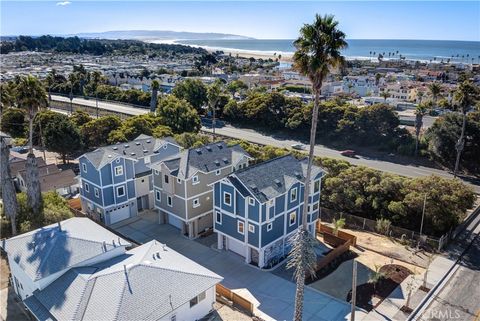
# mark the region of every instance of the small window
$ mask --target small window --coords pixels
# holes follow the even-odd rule
[[[190,300],[190,307],[192,307],[198,304],[198,296],[194,297],[194,298]]]
[[[177,178],[177,183],[180,184],[182,183],[182,180],[179,178]]]
[[[98,199],[99,195],[99,189],[98,188],[94,188],[94,193],[96,198],[97,197]]]
[[[198,295],[198,300],[199,302],[203,301],[206,297],[206,293],[205,291],[201,293]]]
[[[154,174],[157,175],[159,175],[159,171],[158,170],[154,170]]]
[[[255,199],[253,197],[249,197],[249,205],[254,206],[255,204]]]
[[[155,195],[157,196],[155,196],[156,200],[160,202],[161,200],[161,192],[160,191],[156,191]]]
[[[215,173],[218,177],[221,173],[221,170],[216,170]]]
[[[255,233],[255,226],[252,224],[248,224],[248,229],[250,233]]]
[[[192,177],[192,184],[198,184],[199,182],[199,180],[198,175],[196,175]]]
[[[85,191],[88,192],[89,192],[89,184],[87,183],[85,183]]]
[[[116,188],[117,192],[117,197],[121,197],[125,195],[125,188],[124,186],[120,186]]]
[[[193,200],[193,207],[195,208],[200,206],[200,203],[198,198],[197,198]]]
[[[295,202],[297,200],[297,196],[298,190],[299,189],[295,188],[291,190],[290,193],[290,202]]]
[[[319,203],[315,203],[314,205],[313,203],[313,211],[318,211],[319,205]]]
[[[222,223],[222,215],[220,211],[216,211],[216,223],[221,225]]]
[[[273,224],[272,223],[268,223],[267,226],[267,231],[271,231],[273,227]]]
[[[320,188],[320,180],[318,180],[314,182],[314,193],[315,193],[319,192]]]
[[[238,221],[237,226],[237,232],[243,235],[244,233],[244,223],[242,221]]]
[[[169,176],[168,175],[164,175],[164,181],[167,185],[169,182]]]
[[[85,163],[82,163],[82,168],[83,172],[87,173],[87,167]]]
[[[224,204],[229,205],[230,207],[231,203],[231,194],[227,192],[224,192]]]
[[[116,166],[114,170],[115,172],[115,176],[118,176],[123,175],[123,167],[121,166]]]
[[[172,201],[172,197],[171,196],[167,196],[167,205],[171,207],[172,207],[173,202]]]
[[[118,158],[117,160],[116,158],[116,163],[120,163],[120,158]]]
[[[291,226],[295,224],[296,222],[296,212],[292,212],[291,214],[290,212],[289,219],[289,226]]]
[[[177,320],[176,315],[172,315],[170,319],[170,321],[176,321]]]

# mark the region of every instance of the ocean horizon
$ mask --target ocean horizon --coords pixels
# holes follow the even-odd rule
[[[408,60],[429,61],[438,61],[450,59],[451,62],[475,63],[480,63],[480,41],[431,40],[391,40],[347,39],[348,48],[342,52],[347,58],[354,59],[376,59],[379,53],[384,54],[384,59],[399,59],[400,55]],[[249,53],[291,55],[295,50],[293,43],[294,39],[221,39],[215,40],[175,40],[174,43],[202,47],[209,50],[234,51]]]

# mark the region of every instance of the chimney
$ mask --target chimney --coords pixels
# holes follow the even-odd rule
[[[106,243],[107,242],[103,241],[103,248],[106,253],[107,249]]]

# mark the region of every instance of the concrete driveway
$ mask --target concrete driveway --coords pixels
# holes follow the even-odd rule
[[[158,217],[153,213],[149,213],[130,223],[118,224],[111,226],[120,233],[140,243],[146,242],[155,239],[166,244],[173,249],[196,262],[224,277],[222,284],[231,289],[243,289],[248,291],[259,303],[260,316],[267,314],[270,318],[277,320],[291,320],[293,316],[295,291],[295,284],[271,273],[263,271],[244,263],[241,257],[233,253],[216,250],[181,236],[179,230],[169,225],[157,225]],[[350,305],[316,290],[307,287],[305,289],[304,316],[303,320],[322,321],[349,320]]]

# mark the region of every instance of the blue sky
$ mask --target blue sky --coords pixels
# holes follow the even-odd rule
[[[471,40],[480,41],[480,1],[369,1],[262,1],[258,2],[242,1],[195,1],[191,2],[179,1],[174,2],[162,1],[107,1],[101,2],[68,0],[64,2],[28,1],[1,1],[1,35],[10,35],[71,34],[75,33],[141,29],[148,30],[162,30],[230,33],[268,39],[287,39],[296,38],[299,27],[304,23],[312,21],[315,13],[333,13],[339,21],[341,29],[352,39],[424,39],[447,40]]]

